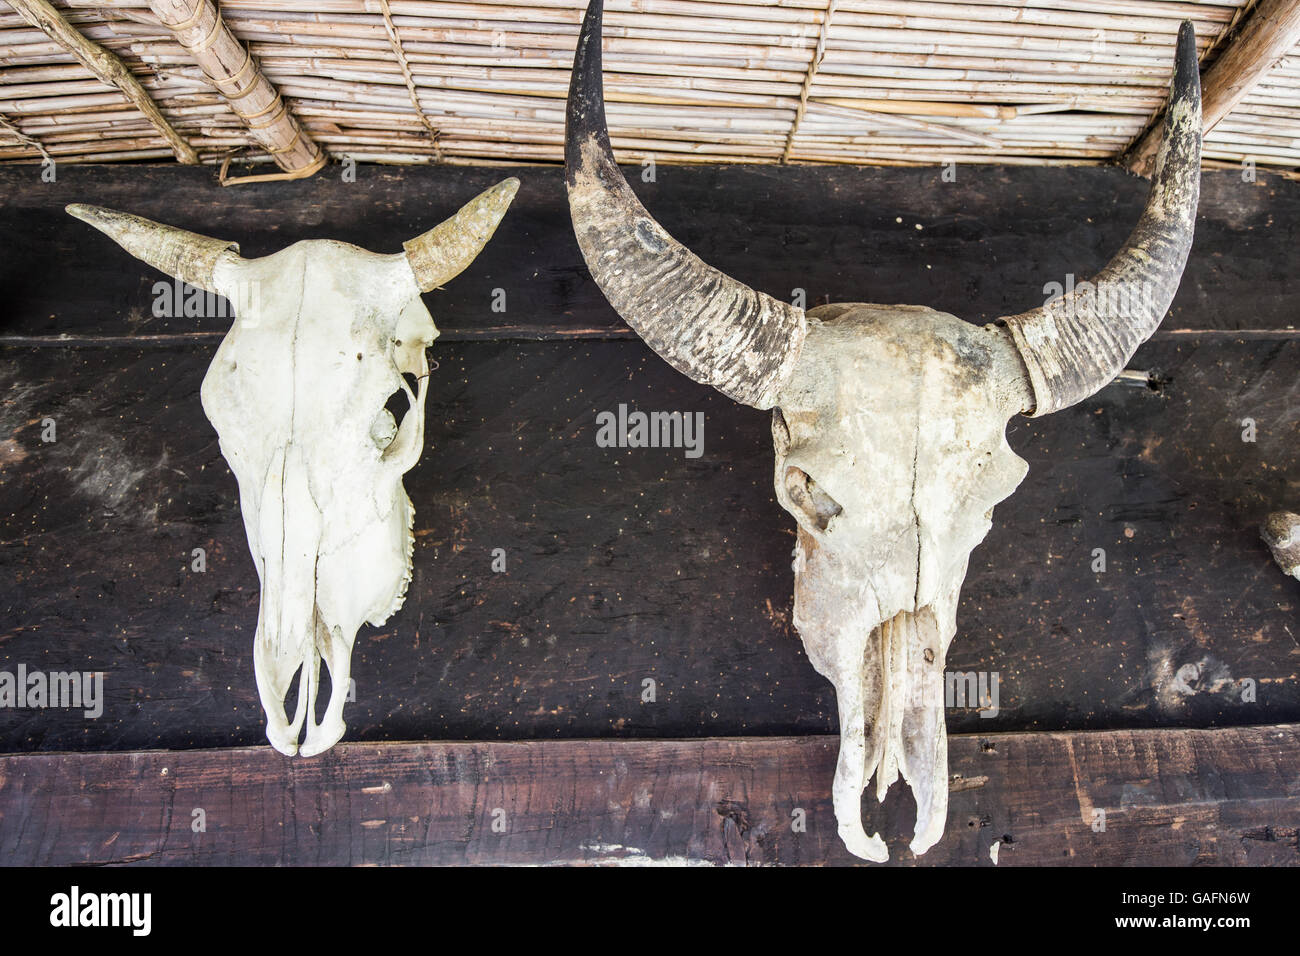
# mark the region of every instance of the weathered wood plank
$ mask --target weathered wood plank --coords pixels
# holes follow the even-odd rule
[[[113,864],[408,865],[455,864],[855,864],[840,844],[828,795],[837,749],[835,737],[680,740],[345,744],[313,760],[285,758],[269,749],[0,756],[0,860],[11,865]],[[950,743],[952,789],[947,834],[919,860],[906,848],[915,810],[896,788],[882,806],[864,799],[868,831],[878,827],[896,864],[992,866],[991,848],[997,843],[997,865],[1300,865],[1295,823],[1300,810],[1300,727],[1282,725],[1251,728],[954,736]]]
[[[362,628],[352,660],[358,699],[347,706],[348,740],[711,736],[828,733],[836,729],[833,690],[807,663],[790,623],[792,521],[773,501],[768,419],[678,375],[637,341],[624,342],[435,344],[425,456],[406,481],[417,511],[415,574],[404,609],[383,628]],[[1300,499],[1300,341],[1217,337],[1209,346],[1189,336],[1146,346],[1133,365],[1158,373],[1159,390],[1117,384],[1070,412],[1012,423],[1010,443],[1031,465],[1022,488],[994,512],[994,530],[973,555],[948,669],[999,674],[998,716],[953,708],[949,727],[963,732],[1263,723],[1300,721],[1296,612],[1300,585],[1278,572],[1256,530],[1264,514]],[[131,749],[260,745],[264,740],[250,654],[259,594],[232,479],[200,407],[198,387],[212,350],[208,348],[7,350],[0,390],[0,667],[105,671],[105,714],[93,721],[74,710],[0,710],[0,750]],[[703,454],[691,460],[682,449],[598,449],[595,416],[622,403],[641,410],[702,412],[706,423]],[[507,552],[507,573],[490,571],[494,548]],[[206,573],[190,571],[194,548],[206,550]],[[55,420],[57,442],[41,442],[43,419]],[[1242,441],[1244,418],[1255,420],[1256,442]],[[642,703],[645,680],[655,680],[656,702]],[[1097,547],[1106,551],[1106,572],[1092,571]]]
[[[450,214],[477,192],[511,174],[521,177],[522,189],[497,233],[471,269],[426,299],[446,339],[605,334],[626,329],[589,279],[572,232],[559,168],[359,167],[351,184],[337,166],[302,182],[220,189],[211,170],[153,166],[60,166],[56,183],[41,183],[37,166],[0,168],[0,235],[7,237],[0,279],[8,304],[0,335],[116,335],[225,331],[227,318],[155,317],[153,287],[161,277],[61,210],[70,201],[115,207],[240,243],[245,256],[265,255],[301,238],[335,238],[387,253]],[[781,299],[802,288],[810,305],[830,300],[925,304],[978,322],[1021,311],[1046,299],[1045,284],[1090,276],[1117,251],[1140,212],[1147,182],[1114,168],[961,167],[954,182],[944,182],[941,168],[708,167],[658,166],[655,183],[642,183],[638,168],[629,177],[662,224],[710,263]],[[1261,174],[1260,183],[1244,183],[1236,172],[1205,172],[1195,245],[1166,329],[1291,329],[1300,306],[1294,252],[1300,232],[1300,184]],[[505,312],[493,312],[494,291],[505,291]]]

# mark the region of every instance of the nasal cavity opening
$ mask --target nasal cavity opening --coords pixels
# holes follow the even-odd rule
[[[790,501],[820,530],[825,531],[832,519],[842,513],[843,509],[833,498],[817,485],[814,479],[801,469],[789,465],[785,472],[785,489]]]
[[[291,726],[297,715],[296,713],[300,699],[305,701],[307,689],[304,677],[305,672],[303,666],[299,665],[287,686],[288,690],[281,702],[281,707],[284,712],[285,719]]]
[[[288,685],[289,691],[281,703],[286,720],[291,726],[298,715],[298,708],[311,706],[311,710],[298,733],[297,743],[301,745],[305,742],[310,724],[320,725],[327,713],[333,690],[332,677],[328,666],[324,660],[312,660],[309,656],[308,661],[298,667]],[[313,669],[317,682],[314,705],[310,698],[311,689],[307,679],[309,669]]]
[[[314,712],[311,716],[312,722],[317,725],[321,724],[328,710],[333,694],[333,688],[332,675],[324,660],[319,663],[319,681],[315,703]]]

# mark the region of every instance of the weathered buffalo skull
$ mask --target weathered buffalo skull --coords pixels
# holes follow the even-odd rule
[[[832,796],[840,836],[855,855],[878,862],[889,858],[886,844],[861,826],[861,794],[874,771],[880,800],[900,773],[913,790],[918,810],[911,850],[920,855],[940,839],[946,821],[948,781],[942,674],[969,555],[990,529],[992,509],[1018,486],[1028,467],[1005,443],[1005,423],[1016,414],[1044,415],[1077,403],[1109,383],[1160,323],[1175,293],[1191,242],[1199,189],[1200,95],[1193,30],[1183,23],[1160,163],[1145,210],[1128,243],[1091,283],[1035,309],[982,328],[925,307],[838,303],[804,312],[745,286],[702,262],[663,230],[638,201],[614,161],[605,120],[601,68],[601,0],[591,0],[577,48],[568,103],[566,166],[572,220],[586,264],[612,305],[651,347],[680,371],[740,402],[773,412],[776,498],[797,520],[794,620],[812,663],[837,689],[841,743]]]
[[[1261,536],[1269,548],[1276,563],[1283,572],[1300,580],[1300,515],[1293,512],[1280,511],[1267,515],[1261,529]]]
[[[441,225],[404,244],[404,253],[383,256],[334,240],[301,241],[264,258],[243,259],[236,244],[85,204],[68,206],[68,212],[102,231],[136,257],[181,281],[229,299],[238,315],[201,383],[201,401],[238,483],[246,532],[262,586],[253,660],[270,743],[283,754],[318,755],[342,738],[353,640],[363,620],[379,626],[400,608],[412,573],[414,510],[401,481],[424,449],[424,410],[429,370],[425,350],[439,334],[421,298],[468,267],[492,235],[519,186],[510,178],[480,195]],[[315,704],[323,657],[333,684],[324,716],[318,723]],[[295,716],[288,720],[285,699],[298,674]]]

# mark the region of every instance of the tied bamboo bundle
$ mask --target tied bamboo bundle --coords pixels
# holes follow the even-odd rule
[[[228,28],[212,0],[199,0],[190,7],[188,0],[150,0],[150,8],[163,24],[175,34],[177,40],[191,55],[247,127],[250,134],[285,173],[226,179],[223,165],[222,184],[304,178],[321,169],[328,159],[325,153],[289,110],[281,95],[261,71],[251,53]]]

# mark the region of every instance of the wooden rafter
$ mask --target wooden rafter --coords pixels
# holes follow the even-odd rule
[[[163,115],[150,96],[122,60],[110,51],[87,39],[66,20],[63,15],[46,0],[8,0],[11,7],[31,25],[42,31],[71,54],[103,82],[117,88],[153,125],[168,144],[180,162],[187,164],[198,164],[199,155]]]
[[[212,0],[148,0],[151,10],[190,54],[231,108],[243,121],[254,139],[285,173],[245,178],[229,182],[306,177],[318,171],[327,161],[327,156],[293,114],[277,90],[266,77],[248,49],[230,30]]]
[[[1203,129],[1207,133],[1235,108],[1276,64],[1300,42],[1300,0],[1260,0],[1254,11],[1247,16],[1236,34],[1202,76]],[[1160,112],[1140,139],[1125,155],[1124,165],[1140,175],[1151,176],[1161,138]]]

